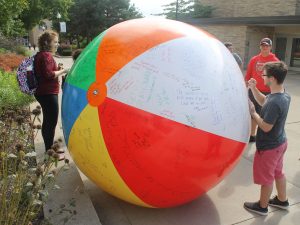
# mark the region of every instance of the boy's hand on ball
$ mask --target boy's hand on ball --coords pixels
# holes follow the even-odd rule
[[[249,110],[251,115],[252,115],[256,113],[255,107],[253,103],[249,98],[248,100]]]

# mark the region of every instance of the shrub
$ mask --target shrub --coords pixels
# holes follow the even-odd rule
[[[77,44],[71,44],[71,46],[72,50],[78,49],[77,48]]]
[[[86,39],[83,39],[80,43],[80,47],[83,48],[85,48],[89,43],[90,42]]]
[[[14,39],[10,39],[6,37],[5,37],[0,34],[0,53],[13,52],[14,52],[21,55],[25,56],[29,56],[30,55],[30,51],[25,47],[15,40]],[[3,52],[1,51],[4,50]]]
[[[17,46],[15,51],[16,51],[17,54],[25,56],[30,56],[31,54],[31,52],[24,46]]]
[[[3,54],[8,52],[9,51],[5,49],[0,47],[0,54]]]
[[[72,49],[71,45],[63,44],[62,44],[58,47],[57,52],[58,54],[62,56],[71,56],[72,54]]]
[[[13,72],[4,72],[0,70],[0,97],[1,95],[0,102],[0,109],[2,110],[7,108],[11,108],[15,109],[26,106],[30,103],[36,100],[33,97],[25,94],[20,91],[17,79],[16,78],[16,74]]]
[[[16,41],[17,40],[6,38],[8,37],[5,37],[0,34],[0,48],[1,48],[11,51],[15,52],[16,48],[16,47],[20,45],[21,44]]]
[[[5,54],[0,54],[0,70],[5,70],[3,71],[9,72],[14,70],[17,69],[17,68],[21,62],[25,57],[21,55],[19,55],[12,53],[3,53]]]
[[[71,56],[72,54],[72,49],[71,48],[69,49],[63,49],[61,53],[62,56]]]
[[[37,164],[35,159],[36,155],[33,141],[37,133],[41,129],[41,125],[35,125],[34,122],[41,112],[39,106],[30,113],[29,109],[5,110],[0,113],[0,143],[0,207],[0,225],[29,225],[33,222],[40,222],[34,224],[41,224],[40,219],[37,221],[37,217],[41,211],[43,204],[48,199],[48,190],[54,188],[59,188],[55,183],[55,179],[62,169],[66,169],[69,166],[67,160],[65,165],[59,169],[53,169],[54,165],[57,168],[58,158],[56,151],[61,147],[58,141],[55,149],[48,150],[44,162]],[[31,122],[31,113],[35,116]]]

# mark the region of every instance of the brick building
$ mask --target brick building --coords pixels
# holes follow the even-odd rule
[[[185,21],[186,22],[203,29],[216,36],[221,42],[229,41],[233,43],[236,51],[240,54],[244,61],[246,67],[251,57],[259,52],[259,41],[264,37],[270,37],[273,41],[273,51],[283,62],[284,60],[291,70],[300,71],[300,0],[266,0],[262,1],[256,0],[200,0],[203,5],[210,5],[215,8],[211,18],[193,19]]]

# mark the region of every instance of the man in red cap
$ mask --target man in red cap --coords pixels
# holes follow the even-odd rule
[[[279,59],[274,55],[276,54],[271,53],[272,45],[272,40],[269,38],[263,38],[260,42],[260,52],[257,56],[252,57],[248,65],[246,74],[245,78],[246,82],[252,78],[254,78],[257,82],[256,88],[262,93],[266,95],[270,93],[270,89],[268,83],[265,86],[262,76],[263,68],[264,64],[268,62],[279,61]],[[256,134],[257,124],[252,118],[251,123],[251,132],[249,142],[255,142],[256,138]],[[255,107],[257,113],[260,114],[261,108],[261,107],[256,101],[251,91],[249,91],[249,96],[250,100],[254,103]]]

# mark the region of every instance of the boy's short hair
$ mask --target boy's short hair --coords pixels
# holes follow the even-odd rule
[[[277,62],[269,62],[263,65],[265,66],[263,67],[266,72],[266,75],[271,77],[272,76],[276,79],[278,84],[282,84],[284,82],[288,69],[287,65],[284,62],[281,61]]]
[[[82,49],[77,49],[72,53],[72,57],[74,61],[78,58],[82,51]]]

